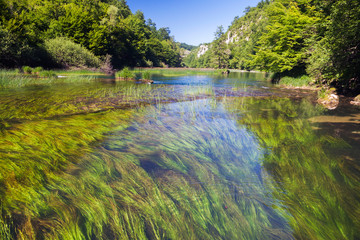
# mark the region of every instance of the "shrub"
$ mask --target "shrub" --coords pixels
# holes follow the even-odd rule
[[[37,67],[33,69],[33,72],[38,74],[43,71],[43,68],[41,67]]]
[[[100,67],[101,72],[103,72],[107,74],[113,74],[113,67],[111,63],[112,56],[108,54],[107,53],[103,60],[100,66]]]
[[[119,78],[127,79],[131,79],[135,78],[135,73],[131,71],[128,67],[123,68],[121,71],[120,71],[116,73],[116,77]]]
[[[151,76],[150,72],[148,71],[146,71],[142,73],[142,78],[146,80],[150,80]]]
[[[34,71],[33,70],[31,67],[27,66],[23,66],[22,69],[25,74],[30,74]]]
[[[94,67],[98,68],[100,65],[100,60],[95,55],[85,48],[79,44],[75,43],[69,39],[62,37],[58,37],[58,38],[46,40],[45,43],[45,48],[55,62],[57,64],[62,67],[78,67],[82,68],[86,67],[89,68]]]

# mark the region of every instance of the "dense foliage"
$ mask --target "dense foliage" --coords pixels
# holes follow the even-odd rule
[[[225,67],[250,70],[259,69],[276,73],[277,77],[289,76],[296,77],[307,73],[320,84],[333,85],[343,92],[360,93],[360,55],[359,51],[360,37],[360,2],[355,0],[344,0],[338,1],[318,0],[314,1],[308,0],[263,0],[255,7],[246,9],[244,16],[235,18],[229,29],[211,43],[207,45],[209,49],[205,52],[198,48],[192,51],[184,61],[187,66],[194,67]],[[213,60],[219,57],[219,51],[230,57],[224,58],[225,63],[218,64]]]
[[[111,56],[112,63],[115,67],[130,66],[179,66],[181,61],[180,56],[180,44],[176,43],[170,35],[170,30],[166,28],[157,29],[155,24],[150,19],[146,21],[142,12],[132,13],[125,0],[97,0],[93,1],[61,0],[54,1],[48,0],[0,0],[0,67],[12,67],[24,65],[42,65],[47,67],[56,66],[58,62],[57,56],[53,51],[49,51],[49,42],[53,42],[57,37],[63,37],[67,39],[65,48],[71,46],[76,48],[83,52],[89,51],[98,58],[105,60],[107,56]],[[87,61],[90,55],[86,54],[87,58],[80,61]],[[74,58],[69,61],[77,61],[80,59]],[[90,67],[97,65],[91,62]],[[75,66],[84,64],[80,63]]]

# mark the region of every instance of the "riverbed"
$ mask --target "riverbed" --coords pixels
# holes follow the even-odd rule
[[[1,202],[0,239],[273,239],[356,239],[360,237],[360,108],[347,104],[335,110],[328,110],[316,103],[316,93],[309,90],[282,89],[264,81],[264,73],[239,73],[222,76],[197,75],[165,77],[153,75],[153,85],[114,81],[100,78],[92,82],[37,85],[0,91],[0,196]]]

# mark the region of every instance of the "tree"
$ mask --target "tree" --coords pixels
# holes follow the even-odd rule
[[[360,93],[360,3],[356,0],[338,0],[331,5],[330,24],[325,35],[331,54],[333,72],[335,78],[338,77],[337,86],[340,90],[350,90],[356,93]]]
[[[223,36],[224,32],[223,26],[219,26],[214,34],[215,36],[215,40],[212,45],[213,61],[214,66],[217,68],[227,68],[228,66],[228,62],[230,55],[230,51],[227,47],[225,42],[220,38]]]
[[[288,2],[288,5],[284,0],[284,4],[279,1],[274,1],[269,7],[267,11],[269,22],[264,34],[260,38],[258,42],[258,51],[255,57],[255,63],[265,70],[279,73],[292,70],[296,68],[305,68],[305,62],[307,55],[308,42],[305,40],[308,39],[314,34],[313,27],[317,20],[318,19],[301,12],[296,2]]]

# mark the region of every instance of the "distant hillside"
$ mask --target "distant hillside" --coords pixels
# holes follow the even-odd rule
[[[251,62],[251,56],[254,52],[256,43],[264,30],[267,22],[265,12],[266,6],[269,6],[269,1],[262,1],[255,7],[247,7],[244,17],[235,17],[233,22],[226,32],[223,32],[221,36],[217,41],[219,43],[225,44],[224,51],[226,62],[227,68],[242,69],[252,69]],[[214,58],[214,45],[215,41],[208,44],[203,44],[196,48],[183,60],[186,65],[190,67],[207,67],[216,68],[218,64]],[[229,52],[226,54],[225,49]]]
[[[184,43],[180,43],[180,48],[182,48],[190,51],[196,48],[196,46],[191,45]]]
[[[235,18],[230,27],[225,32],[221,26],[217,29],[214,41],[208,44],[204,44],[192,50],[183,61],[186,66],[193,67],[231,68],[248,70],[257,69],[275,73],[274,81],[284,76],[296,77],[306,74],[319,84],[335,87],[342,92],[360,93],[360,2],[356,0],[340,0],[336,1],[320,0],[316,1],[308,0],[261,0],[256,7],[247,7],[244,16]]]

